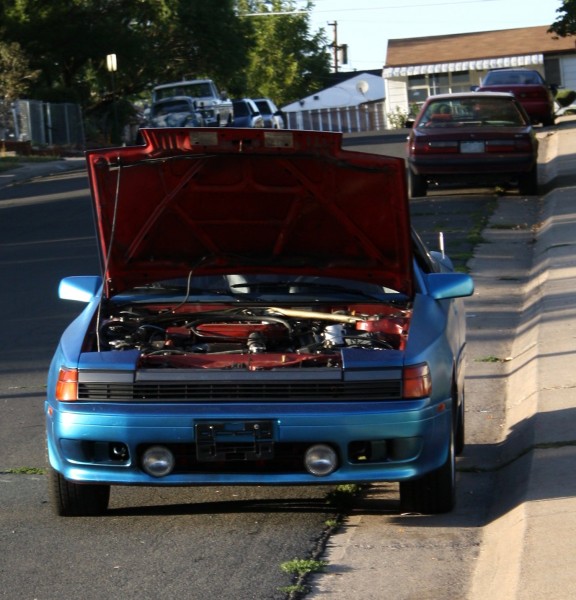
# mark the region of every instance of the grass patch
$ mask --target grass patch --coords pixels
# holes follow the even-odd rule
[[[357,497],[362,491],[362,486],[355,484],[343,484],[338,486],[327,494],[326,499],[328,504],[340,510],[348,510],[353,506]]]
[[[46,470],[42,468],[32,467],[19,467],[17,468],[13,468],[6,471],[7,474],[30,475],[44,475]]]
[[[492,363],[497,363],[504,362],[503,359],[497,357],[492,355],[487,356],[483,357],[476,359],[475,358],[475,362]]]
[[[329,564],[325,561],[309,558],[311,559],[293,559],[281,564],[280,567],[283,572],[299,577],[303,577],[312,573],[320,572]]]
[[[482,229],[478,230],[476,230],[472,231],[468,234],[466,239],[471,245],[475,246],[485,242],[486,241],[484,237],[482,235]]]
[[[281,564],[280,567],[283,572],[293,576],[296,582],[290,585],[279,588],[279,591],[286,593],[292,599],[301,598],[310,591],[310,587],[304,583],[306,579],[310,574],[322,571],[326,567],[328,563],[325,561],[310,558],[308,559],[294,559]]]
[[[293,585],[285,586],[278,588],[280,592],[286,593],[289,597],[296,597],[301,596],[307,594],[310,590],[309,586],[304,585],[300,584],[295,584]]]

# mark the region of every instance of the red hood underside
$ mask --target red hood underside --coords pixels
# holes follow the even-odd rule
[[[138,285],[184,276],[236,273],[265,273],[331,276],[375,283],[412,295],[412,261],[409,213],[403,159],[341,150],[342,134],[302,131],[283,131],[236,129],[143,129],[145,146],[87,151],[88,170],[94,203],[107,295],[112,295]]]

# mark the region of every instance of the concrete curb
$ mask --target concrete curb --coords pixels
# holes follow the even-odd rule
[[[541,225],[535,239],[531,276],[525,287],[523,315],[513,346],[512,361],[508,364],[506,441],[502,460],[512,462],[499,473],[499,487],[503,500],[495,502],[488,525],[484,529],[482,547],[468,600],[482,600],[486,598],[535,600],[572,598],[574,556],[576,552],[576,525],[567,516],[576,513],[576,486],[572,483],[573,466],[576,460],[576,408],[574,367],[566,361],[574,351],[576,300],[572,291],[576,285],[576,270],[574,258],[576,222],[576,189],[560,188],[544,196]],[[563,174],[576,146],[565,134],[559,132],[551,138],[545,163],[546,175],[551,181]],[[546,543],[553,536],[554,544]]]

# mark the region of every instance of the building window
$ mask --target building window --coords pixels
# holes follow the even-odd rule
[[[469,71],[462,71],[460,72],[451,73],[451,80],[450,89],[451,93],[464,92],[470,91],[471,87],[474,84],[471,83]]]
[[[441,74],[433,74],[428,76],[429,87],[431,95],[442,94],[450,93],[450,88],[449,73],[443,73]]]
[[[419,106],[431,95],[469,91],[471,86],[469,70],[450,73],[441,73],[422,75],[409,76],[407,90],[409,103],[411,106],[415,104]]]

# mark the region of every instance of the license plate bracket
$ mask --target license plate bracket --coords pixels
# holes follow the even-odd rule
[[[198,422],[195,424],[196,458],[200,462],[271,460],[274,456],[273,422],[265,420],[225,421]]]
[[[460,149],[461,153],[469,154],[476,153],[485,153],[485,145],[484,141],[467,141],[465,142],[461,142]]]

